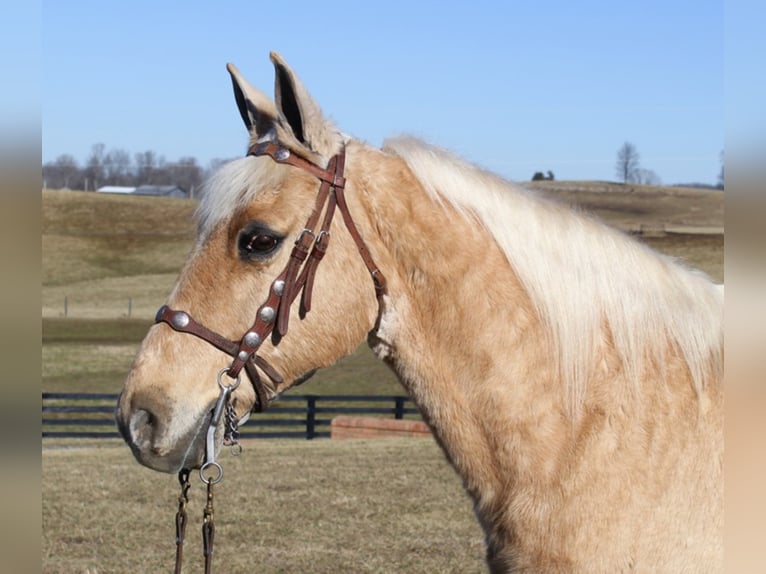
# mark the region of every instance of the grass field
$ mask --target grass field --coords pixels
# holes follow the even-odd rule
[[[222,456],[225,474],[215,493],[215,571],[241,573],[385,573],[398,572],[483,573],[483,537],[461,483],[431,439],[392,439],[372,441],[248,441],[241,457]],[[121,442],[85,443],[49,443],[43,448],[42,571],[49,574],[172,572],[175,551],[173,518],[177,507],[177,478],[139,467]],[[205,489],[196,475],[192,475],[184,572],[202,572],[200,529]]]
[[[724,194],[722,190],[659,186],[652,186],[586,181],[541,181],[525,183],[528,187],[572,206],[592,213],[614,226],[627,231],[665,226],[718,230],[723,230],[724,210]]]
[[[165,198],[132,197],[68,191],[44,191],[43,195],[42,236],[42,317],[62,317],[65,312],[64,301],[67,300],[66,316],[85,318],[114,318],[127,316],[130,299],[131,317],[150,319],[169,291],[193,241],[195,202]]]
[[[96,319],[42,318],[42,388],[47,391],[116,393],[120,391],[129,367],[142,339],[152,322],[144,319]],[[374,357],[366,345],[362,345],[355,353],[339,361],[334,367],[320,371],[310,380],[310,392],[314,394],[346,394],[395,395],[402,394],[403,390],[388,367]],[[303,393],[309,387],[297,387],[295,393]]]

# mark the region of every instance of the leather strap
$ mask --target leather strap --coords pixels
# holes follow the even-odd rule
[[[273,142],[261,142],[250,147],[246,155],[249,156],[257,156],[268,155],[278,163],[284,163],[292,165],[310,173],[322,181],[328,183],[336,188],[345,186],[345,179],[343,176],[343,167],[337,172],[329,167],[326,170],[319,167],[307,160],[285,148]],[[333,161],[341,155],[345,155],[345,148],[338,155],[332,158],[329,165],[332,165]]]
[[[261,357],[256,354],[263,342],[271,335],[273,345],[277,345],[288,332],[290,308],[302,290],[299,315],[302,320],[311,308],[313,287],[317,269],[328,248],[332,220],[337,207],[371,277],[379,300],[386,292],[386,279],[375,263],[349,212],[345,197],[345,148],[330,160],[326,170],[270,141],[251,146],[247,155],[267,155],[277,162],[288,164],[311,173],[321,181],[313,209],[305,226],[296,240],[286,266],[272,283],[266,300],[258,309],[254,322],[238,342],[230,340],[196,322],[188,313],[163,306],[158,312],[154,322],[164,322],[176,331],[193,334],[234,358],[227,374],[234,379],[245,369],[255,389],[257,400],[254,411],[263,411],[276,394],[275,386],[283,382],[282,377]],[[269,385],[261,380],[256,367],[263,371],[275,385]],[[316,227],[323,210],[325,215],[319,233],[315,234]]]
[[[170,309],[167,305],[163,305],[158,311],[155,318],[155,323],[164,322],[176,331],[191,334],[209,343],[226,354],[236,358],[239,348],[239,344],[223,337],[217,333],[205,327],[196,321],[185,311],[177,311]],[[264,383],[259,376],[256,366],[262,370],[275,385],[283,384],[283,379],[279,374],[266,360],[259,356],[251,355],[244,366],[255,390],[258,401],[255,407],[255,411],[261,411],[272,397],[276,395],[275,387]]]

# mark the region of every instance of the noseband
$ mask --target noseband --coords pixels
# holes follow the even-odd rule
[[[326,169],[321,168],[275,143],[265,142],[252,146],[248,151],[247,156],[268,156],[278,163],[287,164],[306,171],[318,178],[321,182],[312,213],[296,240],[286,266],[272,282],[267,299],[258,309],[253,324],[238,341],[230,340],[198,323],[185,311],[174,310],[165,305],[159,309],[154,323],[164,322],[177,331],[194,335],[232,357],[233,361],[225,373],[235,380],[244,368],[254,388],[257,400],[253,410],[259,412],[265,410],[277,392],[275,387],[283,382],[283,377],[265,360],[256,353],[265,340],[270,336],[275,347],[287,333],[291,306],[302,290],[299,315],[302,320],[310,310],[315,275],[319,263],[325,255],[329,242],[332,219],[337,208],[372,278],[378,300],[386,291],[386,280],[372,258],[352,218],[347,206],[344,191],[346,181],[344,177],[345,147],[331,159]],[[272,384],[262,381],[258,369],[267,375]],[[323,210],[325,215],[317,233],[316,228]]]

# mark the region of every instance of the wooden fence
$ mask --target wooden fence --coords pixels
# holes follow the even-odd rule
[[[240,428],[240,438],[298,438],[309,439],[329,437],[332,418],[336,415],[368,415],[400,419],[420,420],[420,414],[407,396],[309,395],[282,396],[265,412],[251,415],[250,420]],[[119,438],[114,421],[114,413],[118,395],[112,394],[42,392],[42,438]]]

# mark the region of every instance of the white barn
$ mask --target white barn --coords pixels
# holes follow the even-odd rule
[[[95,191],[102,193],[125,194],[131,194],[136,191],[136,187],[118,186],[102,186]]]

